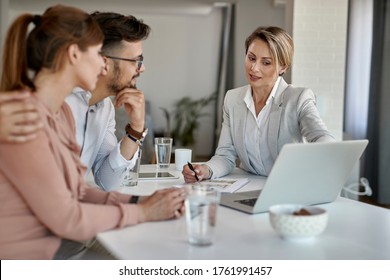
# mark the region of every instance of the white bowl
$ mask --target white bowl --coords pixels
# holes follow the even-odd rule
[[[280,234],[283,239],[305,239],[314,237],[322,233],[326,227],[328,219],[328,214],[324,209],[314,206],[307,206],[292,204],[283,204],[279,205],[270,206],[269,213],[270,222],[275,231]],[[294,213],[302,209],[304,209],[310,213],[310,215],[294,215]]]

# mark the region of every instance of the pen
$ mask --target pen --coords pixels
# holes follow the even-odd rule
[[[199,179],[192,164],[189,162],[187,162],[190,169],[191,170],[195,173],[195,178],[198,182],[199,180]]]

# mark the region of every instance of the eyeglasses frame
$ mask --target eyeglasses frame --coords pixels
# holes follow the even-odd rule
[[[123,58],[114,56],[106,55],[103,54],[103,56],[104,56],[111,59],[117,60],[121,60],[126,61],[133,62],[137,63],[137,71],[141,71],[139,70],[141,69],[144,62],[143,59],[135,59]]]

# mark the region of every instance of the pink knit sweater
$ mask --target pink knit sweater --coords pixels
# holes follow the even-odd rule
[[[54,114],[36,97],[31,100],[37,104],[44,123],[44,127],[35,140],[21,144],[8,144],[0,143],[0,259],[51,259],[59,247],[62,238],[79,241],[91,239],[99,232],[138,223],[139,206],[128,204],[130,196],[115,192],[107,193],[86,184],[84,177],[85,169],[79,159],[79,149],[75,139],[75,126],[72,114],[68,105],[64,104],[58,113]]]

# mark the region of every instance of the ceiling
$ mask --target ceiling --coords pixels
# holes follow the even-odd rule
[[[213,7],[215,2],[231,2],[233,1],[197,0],[109,0],[111,1],[103,0],[94,0],[93,2],[89,0],[68,0],[64,1],[52,0],[42,0],[38,1],[24,0],[9,0],[9,5],[11,9],[23,11],[36,11],[60,3],[65,5],[76,6],[88,11],[92,9],[97,10],[107,9],[107,6],[111,6],[117,9],[123,7],[127,9],[131,7],[131,13],[154,13],[165,14],[180,13],[189,14],[206,15],[210,13]]]

